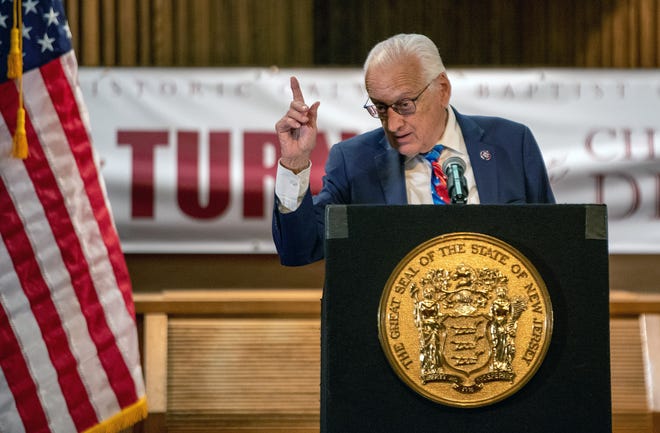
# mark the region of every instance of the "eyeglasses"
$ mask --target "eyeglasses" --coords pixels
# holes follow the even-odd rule
[[[416,111],[416,103],[415,103],[428,88],[433,81],[432,79],[420,92],[415,98],[403,98],[389,105],[381,103],[369,104],[370,100],[369,97],[363,107],[372,117],[377,118],[384,119],[388,117],[388,111],[390,107],[397,113],[404,116],[414,114]]]

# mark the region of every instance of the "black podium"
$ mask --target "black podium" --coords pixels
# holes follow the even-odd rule
[[[527,432],[532,433],[611,432],[611,393],[610,378],[608,261],[606,207],[598,205],[481,205],[477,206],[328,206],[326,213],[326,278],[322,302],[321,399],[321,433],[376,432],[381,433],[444,432],[496,433]],[[518,250],[532,263],[544,281],[551,300],[554,318],[551,340],[542,363],[531,379],[517,392],[498,402],[480,407],[454,407],[434,402],[411,389],[395,374],[380,344],[377,317],[382,293],[393,269],[413,249],[431,238],[457,232],[479,233],[497,238]]]

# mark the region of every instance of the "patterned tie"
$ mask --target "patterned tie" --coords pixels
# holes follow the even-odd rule
[[[442,170],[441,164],[437,161],[444,147],[443,145],[437,144],[431,151],[423,156],[431,163],[432,170],[431,181],[431,190],[434,204],[447,204],[451,203],[448,193],[447,186],[447,179],[445,174]]]

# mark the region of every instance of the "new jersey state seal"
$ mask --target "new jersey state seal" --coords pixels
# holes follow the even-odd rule
[[[488,405],[507,398],[522,388],[537,371],[545,356],[551,340],[553,322],[552,305],[544,282],[530,261],[517,250],[503,241],[484,234],[461,232],[436,237],[418,246],[404,257],[391,274],[382,293],[378,315],[379,338],[387,359],[395,372],[413,390],[430,400],[451,406],[468,408]]]

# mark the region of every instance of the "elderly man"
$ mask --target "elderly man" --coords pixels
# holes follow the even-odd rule
[[[464,174],[467,184],[467,204],[555,203],[540,149],[528,127],[512,121],[495,117],[461,115],[450,105],[451,85],[437,47],[427,36],[412,34],[399,34],[379,43],[373,47],[365,62],[365,84],[369,99],[365,105],[367,112],[381,121],[381,127],[336,144],[329,151],[322,191],[313,198],[309,190],[310,155],[315,145],[319,101],[311,105],[306,104],[297,79],[291,78],[293,98],[288,111],[275,125],[281,148],[275,191],[276,197],[273,218],[273,238],[282,263],[286,265],[306,264],[323,258],[324,208],[329,204],[449,204],[445,175],[441,172],[442,163],[451,157],[460,157],[465,163]]]

